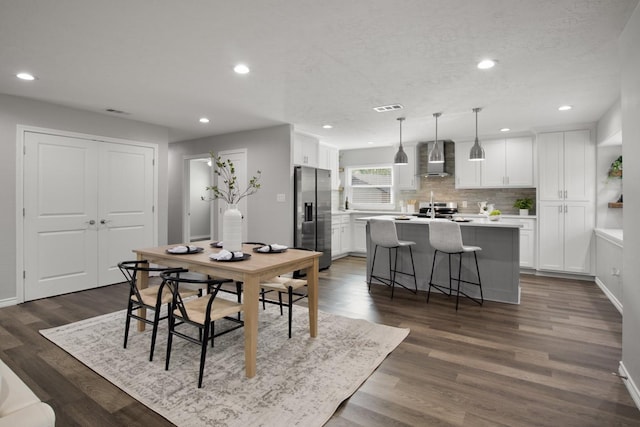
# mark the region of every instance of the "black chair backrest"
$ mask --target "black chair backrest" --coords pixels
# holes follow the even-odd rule
[[[228,280],[224,279],[222,280],[208,277],[206,278],[194,278],[181,276],[182,273],[187,273],[188,269],[172,269],[161,273],[160,275],[163,280],[163,283],[172,291],[173,297],[173,307],[179,310],[183,319],[190,320],[181,295],[179,292],[179,283],[206,284],[209,291],[209,299],[206,311],[206,322],[210,322],[210,312],[212,304],[220,289],[223,283],[228,282]]]
[[[125,261],[118,263],[118,266],[123,275],[126,279],[130,286],[130,296],[136,295],[137,300],[141,302],[143,301],[138,289],[137,282],[138,272],[142,271],[147,272],[158,272],[160,273],[174,270],[176,269],[170,269],[166,267],[150,267],[148,260],[134,260],[130,261]]]

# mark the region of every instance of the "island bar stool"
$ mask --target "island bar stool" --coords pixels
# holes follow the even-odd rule
[[[394,289],[396,284],[416,294],[417,292],[417,285],[414,262],[411,247],[417,243],[410,241],[404,241],[398,240],[396,227],[393,220],[387,219],[373,218],[369,220],[370,236],[371,243],[375,245],[373,259],[372,257],[369,284],[369,292],[371,289],[371,284],[374,279],[391,287],[391,299],[394,295]],[[387,248],[389,256],[389,278],[373,275],[377,251],[378,247]],[[408,247],[410,256],[412,269],[412,273],[405,272],[397,270],[398,249]],[[414,289],[409,288],[396,280],[397,274],[413,277],[414,285]],[[392,249],[395,249],[395,258],[392,265]]]
[[[452,221],[446,220],[436,220],[429,223],[429,238],[431,246],[435,249],[427,297],[428,304],[431,288],[433,287],[445,294],[452,295],[452,280],[457,281],[456,294],[456,311],[458,310],[460,294],[474,301],[480,305],[483,305],[483,299],[482,288],[477,258],[477,252],[482,249],[476,246],[463,246],[460,225]],[[433,276],[438,252],[440,252],[448,254],[449,277],[449,284],[448,288],[444,286],[433,283]],[[462,255],[465,253],[473,253],[474,255],[478,282],[465,281],[461,279]],[[480,290],[480,299],[473,298],[460,290],[460,284],[461,282],[478,286]],[[451,255],[456,254],[459,256],[458,274],[457,278],[452,276],[451,265]]]

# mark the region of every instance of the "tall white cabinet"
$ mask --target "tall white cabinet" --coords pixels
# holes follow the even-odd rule
[[[539,240],[538,269],[548,270],[575,273],[592,274],[593,232],[595,225],[595,149],[589,129],[574,131],[542,133],[538,135],[537,145],[538,151],[539,178],[538,193]]]

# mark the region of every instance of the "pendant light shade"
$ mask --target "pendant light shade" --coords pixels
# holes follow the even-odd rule
[[[481,161],[485,160],[485,153],[482,147],[479,142],[478,135],[477,115],[481,108],[475,108],[472,110],[476,116],[476,122],[475,141],[470,151],[469,160],[472,161]]]
[[[431,150],[428,155],[428,163],[444,163],[444,156],[443,149],[444,143],[441,145],[438,144],[438,118],[443,113],[434,113],[433,115],[435,118],[435,141]]]
[[[403,117],[396,119],[399,121],[400,125],[400,143],[398,151],[395,155],[394,160],[394,164],[397,165],[407,165],[408,163],[408,157],[406,153],[404,152],[402,144],[402,122],[406,119]]]

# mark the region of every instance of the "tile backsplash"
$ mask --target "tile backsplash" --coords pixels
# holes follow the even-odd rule
[[[429,201],[431,191],[433,191],[435,201],[444,202],[457,202],[459,213],[479,213],[478,202],[485,201],[492,204],[504,214],[518,214],[519,210],[513,206],[514,200],[527,197],[536,200],[536,188],[475,189],[455,189],[455,146],[453,142],[448,141],[444,144],[445,150],[445,171],[450,175],[443,177],[435,176],[421,177],[420,187],[419,191],[401,191],[398,195],[398,201],[405,201],[413,199],[424,202]],[[421,144],[418,151],[420,171],[427,171],[427,153],[426,144]],[[536,204],[529,213],[534,216]],[[467,201],[467,208],[462,207],[464,201]]]

